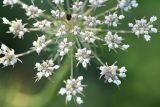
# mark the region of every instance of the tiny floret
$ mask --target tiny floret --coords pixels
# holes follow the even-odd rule
[[[35,64],[35,68],[36,68],[38,72],[35,78],[36,78],[36,81],[39,81],[42,77],[46,77],[46,78],[50,76],[55,72],[53,71],[59,68],[59,65],[54,65],[53,60],[51,59],[49,60],[43,61],[42,64],[38,63]]]
[[[35,49],[38,54],[45,48],[47,44],[46,40],[46,36],[44,35],[40,36],[42,37],[38,37],[37,41],[35,41],[34,40],[33,45]]]
[[[118,36],[118,34],[114,33],[116,34],[111,34],[113,33],[109,31],[104,39],[105,39],[106,44],[107,44],[109,49],[115,49],[119,48],[123,50],[127,50],[129,47],[129,45],[127,44],[122,44],[122,39],[123,41],[122,37]]]
[[[117,84],[115,85],[120,85],[121,83],[120,79],[119,78],[119,77],[124,78],[126,77],[126,74],[125,74],[127,71],[125,67],[117,68],[119,67],[114,64],[110,66],[109,67],[106,63],[106,65],[104,65],[100,67],[101,72],[100,75],[100,79],[103,75],[105,79],[105,82],[112,83]]]
[[[86,68],[88,63],[90,63],[90,60],[91,50],[88,50],[85,48],[81,49],[79,49],[78,48],[77,53],[75,53],[76,58],[78,62],[77,66],[79,63],[82,63],[82,65],[85,69]]]
[[[83,88],[87,85],[82,85],[81,81],[83,80],[83,76],[80,76],[76,79],[72,78],[67,80],[68,81],[64,81],[65,85],[66,85],[65,88],[61,88],[59,92],[60,95],[66,95],[66,103],[70,102],[71,100],[75,98],[76,103],[80,105],[81,103],[82,105],[83,101],[79,95],[81,95],[83,92]]]
[[[53,0],[54,3],[58,5],[59,4],[65,3],[64,2],[64,0]]]
[[[28,18],[35,18],[39,17],[42,13],[43,11],[37,7],[33,5],[29,5],[31,6],[23,6],[23,7],[26,11],[26,15],[30,17]]]
[[[151,17],[149,22],[147,22],[147,20],[143,18],[144,19],[138,20],[137,21],[136,19],[135,24],[131,23],[127,24],[130,25],[128,26],[132,28],[132,32],[135,33],[136,36],[139,37],[140,37],[140,35],[144,36],[144,38],[146,41],[150,41],[151,37],[149,34],[150,33],[157,33],[158,32],[156,27],[155,29],[153,25],[153,24],[157,19],[158,18],[154,16],[152,17]]]
[[[18,3],[19,0],[3,0],[4,7],[5,6],[9,5],[13,6],[13,5]]]
[[[51,27],[52,22],[49,21],[45,19],[46,20],[38,21],[37,22],[33,24],[33,26],[40,29],[41,30],[45,30]]]
[[[119,17],[117,13],[112,13],[114,14],[110,14],[106,16],[105,17],[105,22],[103,22],[109,26],[117,27],[120,20],[124,19],[126,17],[123,15],[119,15]]]
[[[132,9],[133,8],[139,7],[138,6],[138,4],[136,0],[118,0],[118,7],[123,10],[126,11],[128,11]]]
[[[61,12],[60,10],[51,10],[51,12],[52,16],[58,19],[63,18],[65,16],[65,12]]]
[[[19,39],[23,38],[24,34],[29,31],[27,30],[29,29],[25,28],[25,25],[27,24],[22,24],[22,20],[16,20],[18,19],[11,21],[10,22],[7,18],[3,17],[2,19],[4,24],[6,24],[10,25],[9,30],[8,34],[9,33],[13,33],[15,36],[16,38],[16,35]]]
[[[81,32],[80,35],[83,41],[90,43],[94,43],[96,39],[95,33],[87,31],[83,32]]]
[[[17,57],[15,54],[15,51],[13,49],[9,49],[6,45],[2,44],[0,50],[0,56],[4,56],[2,57],[0,57],[0,65],[1,63],[4,67],[12,65],[13,67],[15,64],[15,62],[16,64],[18,60],[21,62]]]
[[[58,52],[59,50],[59,54],[63,59],[63,56],[67,54],[69,52],[69,48],[72,46],[72,42],[68,42],[67,38],[63,38],[65,39],[63,41],[59,43],[59,47]]]

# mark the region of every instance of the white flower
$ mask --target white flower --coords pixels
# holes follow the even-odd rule
[[[75,25],[72,31],[72,32],[74,35],[78,35],[80,32],[80,27],[76,26]]]
[[[18,3],[19,0],[3,0],[4,7],[5,6],[9,5],[13,6],[13,5]]]
[[[34,41],[33,44],[34,48],[35,48],[37,53],[39,54],[46,46],[47,45],[46,40],[46,36],[44,35],[40,36],[42,37],[38,37],[37,41]]]
[[[61,25],[57,32],[56,33],[57,38],[58,37],[65,36],[67,34],[67,30],[65,26],[66,25]]]
[[[38,63],[35,64],[35,69],[36,67],[37,71],[39,71],[36,76],[36,81],[38,81],[43,77],[49,77],[50,76],[55,72],[53,71],[59,68],[59,65],[54,65],[54,64],[52,59],[49,60],[43,61],[42,64]]]
[[[83,40],[89,43],[94,43],[96,39],[96,37],[94,33],[93,32],[85,31],[86,32],[81,32],[80,35],[82,39]]]
[[[125,11],[129,11],[130,9],[138,7],[138,4],[136,0],[118,0],[118,7],[123,10]]]
[[[72,42],[68,42],[67,38],[63,38],[65,39],[61,42],[60,42],[58,51],[59,51],[60,56],[62,57],[68,53],[69,52],[69,48],[72,46]]]
[[[75,53],[76,59],[78,62],[77,66],[79,63],[82,63],[82,65],[85,69],[86,68],[88,63],[90,63],[90,60],[91,50],[88,50],[85,48],[81,49],[79,49],[78,48],[77,53]]]
[[[89,0],[89,4],[90,2],[91,6],[96,7],[101,7],[104,2],[108,0]]]
[[[115,32],[115,34],[111,34],[113,33],[109,31],[106,36],[105,39],[106,44],[107,44],[109,49],[115,49],[119,48],[123,50],[125,50],[129,48],[129,45],[124,44],[123,46],[122,43],[122,39],[123,41],[122,37],[118,36]]]
[[[13,65],[14,67],[15,63],[17,63],[18,60],[21,62],[16,56],[14,50],[13,49],[9,49],[6,45],[2,44],[1,47],[0,52],[0,56],[4,56],[0,58],[0,64],[4,64],[2,65],[6,67],[7,66]]]
[[[22,20],[16,20],[18,19],[11,21],[10,21],[4,17],[2,19],[4,24],[6,24],[10,25],[9,29],[9,33],[13,33],[16,37],[17,35],[19,39],[23,38],[24,34],[25,33],[29,30],[26,28],[25,27],[26,24],[23,25],[22,22]]]
[[[86,16],[84,16],[83,20],[84,18],[84,24],[90,27],[95,27],[99,24],[101,24],[101,21],[96,19],[96,17]]]
[[[125,17],[123,15],[119,15],[118,17],[117,13],[112,13],[114,14],[110,14],[106,16],[105,17],[105,24],[107,24],[109,26],[117,27],[118,24],[120,20],[124,19]]]
[[[61,88],[59,92],[60,95],[66,95],[66,103],[72,100],[72,97],[76,98],[77,105],[78,104],[82,104],[83,102],[83,100],[76,94],[80,94],[81,95],[83,91],[83,89],[85,86],[86,85],[82,85],[81,82],[83,80],[83,76],[80,76],[76,79],[71,79],[73,78],[66,80],[68,81],[64,81],[65,85],[66,84],[65,88]]]
[[[125,74],[127,71],[125,67],[117,68],[119,67],[114,65],[116,64],[114,64],[110,66],[109,67],[106,63],[106,65],[104,65],[100,67],[101,72],[100,75],[100,79],[103,75],[105,79],[105,82],[112,83],[117,84],[115,85],[120,85],[121,84],[121,80],[120,82],[119,77],[124,78],[126,77],[126,74]]]
[[[80,11],[83,7],[83,2],[82,1],[78,2],[79,1],[73,3],[75,4],[72,5],[72,9],[75,11]]]
[[[28,18],[35,18],[39,17],[42,13],[43,11],[37,7],[33,5],[28,6],[24,6],[23,4],[23,7],[26,11],[26,15],[30,17]]]
[[[158,19],[154,16],[152,17],[151,17],[149,22],[147,22],[147,20],[143,18],[144,19],[138,20],[137,21],[136,19],[135,24],[131,23],[127,24],[130,25],[128,26],[132,28],[132,32],[136,34],[135,35],[139,37],[141,35],[143,35],[145,40],[148,41],[150,41],[151,35],[150,37],[149,33],[157,33],[157,28],[154,28],[153,26],[153,22],[154,22]]]
[[[42,30],[46,30],[46,29],[50,28],[52,23],[49,21],[45,19],[46,20],[38,21],[32,25],[35,27],[37,27]]]
[[[58,19],[63,18],[65,16],[65,12],[61,12],[60,10],[51,10],[52,16],[56,17]]]
[[[64,3],[64,0],[54,0],[52,1],[56,4],[60,4]]]

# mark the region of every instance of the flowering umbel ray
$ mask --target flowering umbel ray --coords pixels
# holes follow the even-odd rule
[[[125,66],[120,68],[115,64],[110,65],[108,64],[104,64],[103,60],[97,56],[101,53],[96,53],[95,48],[99,48],[101,44],[102,45],[108,45],[104,48],[111,50],[107,52],[114,50],[121,49],[120,51],[125,51],[131,46],[125,41],[125,37],[121,37],[126,33],[130,33],[139,37],[143,36],[146,41],[151,41],[151,33],[157,33],[158,29],[153,25],[157,20],[157,16],[152,16],[148,22],[145,17],[137,20],[133,23],[128,23],[130,30],[121,29],[119,26],[125,19],[123,12],[127,12],[134,8],[138,7],[139,5],[136,0],[117,0],[117,4],[113,7],[109,9],[104,11],[100,11],[100,13],[95,13],[96,9],[97,10],[108,6],[109,4],[108,0],[72,0],[73,2],[70,0],[41,0],[43,6],[43,2],[48,2],[51,7],[50,9],[41,9],[33,2],[37,0],[31,0],[33,5],[29,5],[23,2],[23,0],[3,0],[3,6],[18,6],[24,11],[27,18],[29,22],[34,22],[31,24],[27,23],[23,23],[22,19],[15,19],[11,21],[5,17],[2,18],[3,24],[9,27],[9,31],[7,32],[12,34],[19,39],[25,39],[27,35],[31,32],[41,32],[41,35],[38,35],[37,39],[30,45],[31,47],[27,52],[23,52],[16,55],[14,49],[10,49],[5,45],[1,43],[0,54],[0,64],[6,67],[11,65],[13,66],[20,60],[19,58],[25,55],[27,55],[33,52],[37,52],[37,57],[44,49],[52,54],[48,56],[48,59],[43,60],[42,63],[37,62],[35,65],[35,69],[38,71],[35,76],[37,83],[43,77],[47,78],[52,76],[52,74],[56,73],[60,67],[63,67],[61,63],[66,59],[70,59],[70,63],[66,63],[70,66],[70,77],[65,82],[65,87],[61,88],[58,95],[66,95],[66,103],[70,102],[72,99],[79,105],[85,103],[80,96],[83,95],[83,90],[86,85],[82,85],[83,76],[78,76],[76,80],[74,70],[79,68],[76,66],[81,66],[87,70],[88,67],[92,66],[91,62],[94,58],[99,64],[100,78],[104,77],[105,81],[109,83],[113,83],[119,86],[121,82],[120,78],[125,78],[127,70]],[[52,51],[56,49],[56,51]],[[37,36],[37,34],[34,35]]]

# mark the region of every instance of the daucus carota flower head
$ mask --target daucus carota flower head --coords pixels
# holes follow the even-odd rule
[[[118,0],[119,4],[118,2],[119,9],[120,8],[125,11],[129,11],[130,9],[138,7],[138,4],[136,0]]]
[[[128,26],[132,28],[132,32],[136,34],[135,35],[139,37],[141,35],[145,37],[143,38],[147,41],[150,41],[151,35],[150,37],[149,33],[157,33],[157,28],[154,28],[153,24],[157,19],[156,15],[155,17],[154,15],[153,17],[151,17],[149,22],[147,22],[147,20],[143,18],[144,19],[137,20],[136,19],[135,24],[131,23],[127,24],[130,25]]]
[[[20,39],[23,38],[24,34],[25,33],[29,30],[26,28],[25,29],[25,24],[22,24],[22,20],[16,20],[18,19],[11,21],[10,22],[7,18],[3,17],[2,19],[4,24],[6,24],[10,25],[9,30],[8,34],[9,33],[12,33]]]
[[[38,63],[35,64],[35,68],[36,68],[38,72],[36,76],[36,81],[39,81],[44,75],[44,77],[48,77],[52,75],[54,72],[54,70],[59,68],[59,65],[54,65],[53,60],[51,59],[49,60],[43,61],[42,64]]]
[[[105,79],[105,82],[113,83],[112,82],[117,85],[120,85],[121,83],[120,79],[119,78],[119,77],[124,78],[126,77],[126,74],[125,74],[127,71],[125,67],[117,68],[119,67],[114,64],[110,66],[109,67],[106,63],[106,65],[104,65],[100,67],[101,72],[100,75],[100,79],[103,75]]]
[[[72,101],[70,100],[75,99],[77,104],[82,104],[83,102],[83,101],[79,95],[78,97],[78,93],[80,95],[82,95],[83,91],[83,88],[87,85],[82,85],[81,81],[83,80],[83,76],[80,76],[76,79],[72,78],[65,81],[64,82],[66,86],[64,87],[66,88],[61,88],[59,92],[60,95],[66,95],[66,103]]]
[[[2,44],[1,43],[0,54],[1,55],[3,55],[3,57],[0,57],[0,64],[3,64],[3,66],[8,66],[13,65],[14,67],[15,63],[17,63],[18,59],[20,61],[15,54],[14,50],[13,49],[9,49],[6,45]]]
[[[35,36],[39,35],[35,41],[34,39],[29,50],[16,55],[13,49],[9,49],[6,45],[2,44],[0,51],[0,63],[4,66],[14,65],[19,60],[18,58],[36,51],[38,55],[42,52],[40,51],[45,50],[47,53],[49,60],[43,60],[42,63],[36,63],[35,66],[38,72],[36,75],[36,81],[38,81],[43,77],[51,77],[64,61],[69,61],[63,64],[69,65],[70,69],[71,70],[66,69],[65,75],[69,70],[70,72],[70,79],[65,81],[65,87],[60,89],[59,94],[62,95],[66,95],[66,103],[71,101],[73,99],[78,104],[84,103],[82,99],[79,95],[82,95],[83,89],[86,86],[81,84],[82,79],[83,81],[83,76],[80,76],[76,79],[74,79],[74,71],[79,68],[76,66],[82,66],[86,71],[88,66],[88,65],[92,66],[91,62],[93,59],[100,64],[99,73],[100,71],[100,78],[104,77],[105,82],[113,83],[119,86],[121,82],[120,78],[126,78],[126,69],[124,66],[120,68],[114,64],[110,65],[104,64],[104,60],[99,57],[102,53],[97,53],[96,49],[104,46],[104,49],[109,50],[114,50],[121,49],[120,51],[128,49],[130,45],[126,42],[124,34],[130,33],[139,37],[143,35],[146,41],[149,41],[151,37],[151,33],[158,33],[158,29],[154,25],[157,19],[156,16],[151,17],[148,22],[145,17],[139,20],[135,20],[135,23],[130,23],[126,21],[131,29],[129,30],[122,29],[118,24],[123,24],[123,20],[126,18],[123,13],[128,11],[139,6],[136,0],[116,0],[117,4],[113,7],[108,9],[103,9],[97,12],[98,9],[104,8],[108,6],[109,4],[108,0],[73,0],[75,1],[67,0],[41,0],[43,6],[43,2],[48,2],[51,9],[45,8],[44,6],[40,8],[36,6],[35,0],[31,0],[33,5],[29,5],[20,0],[3,0],[3,6],[12,6],[14,5],[19,6],[25,11],[26,19],[29,19],[27,24],[22,24],[22,19],[18,19],[11,21],[4,17],[2,19],[4,24],[9,25],[9,29],[8,33],[12,33],[13,34],[20,39],[24,37],[26,32],[35,32],[41,34],[34,34]],[[60,80],[58,80],[58,81],[60,84]],[[107,52],[110,54],[110,51]],[[122,43],[125,42],[126,44]],[[53,64],[56,63],[57,65]]]

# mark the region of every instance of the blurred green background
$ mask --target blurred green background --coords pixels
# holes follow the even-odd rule
[[[130,44],[131,47],[129,48],[128,52],[118,51],[118,53],[112,52],[108,52],[107,48],[104,52],[104,47],[101,47],[101,49],[97,50],[101,52],[97,55],[106,61],[110,64],[115,63],[113,62],[118,61],[118,65],[122,66],[125,65],[128,70],[126,79],[122,80],[122,84],[119,88],[113,84],[107,84],[103,82],[103,79],[99,81],[99,71],[96,67],[96,63],[92,62],[92,66],[89,67],[87,71],[81,68],[80,67],[76,75],[83,75],[85,79],[83,83],[89,85],[84,91],[85,96],[84,101],[86,102],[80,106],[83,107],[160,107],[160,34],[152,34],[152,38],[150,42],[145,42],[143,38],[137,39],[134,35],[130,34],[124,34],[122,35],[125,39],[125,42]],[[53,78],[53,82],[47,79],[42,79],[39,83],[34,83],[34,77],[37,71],[33,69],[36,62],[46,58],[47,56],[45,52],[40,55],[38,57],[36,53],[31,54],[22,58],[23,64],[18,63],[14,68],[10,67],[0,69],[0,107],[73,107],[77,106],[73,102],[68,104],[67,106],[65,104],[65,98],[56,94],[63,83],[63,80],[68,76],[67,73],[65,75],[61,75],[61,73],[57,73]],[[123,24],[124,25],[119,28],[124,29],[128,29],[127,24],[128,22],[132,22],[136,19],[139,19],[143,17],[149,18],[150,16],[155,15],[160,19],[160,0],[137,0],[139,3],[139,7],[125,14],[126,18]],[[14,39],[12,38],[13,34],[8,34],[4,33],[8,30],[7,26],[3,25],[1,20],[0,23],[0,42],[4,43],[9,47],[15,49],[16,53],[20,53],[28,50],[32,46],[32,42],[36,39],[35,33],[27,34],[24,40]],[[17,6],[12,7],[14,8],[6,7],[2,7],[2,0],[1,0],[0,9],[0,17],[6,17],[10,19],[14,19],[15,18],[24,20],[24,22],[28,22],[24,14],[24,11]],[[64,65],[59,72],[64,72],[68,69],[67,65]],[[43,4],[43,6],[39,3],[38,5],[44,9],[49,7],[47,4]],[[160,21],[159,19],[157,24],[156,22],[156,27],[160,29]],[[25,1],[29,3],[29,0]],[[111,0],[111,2],[115,0]]]

